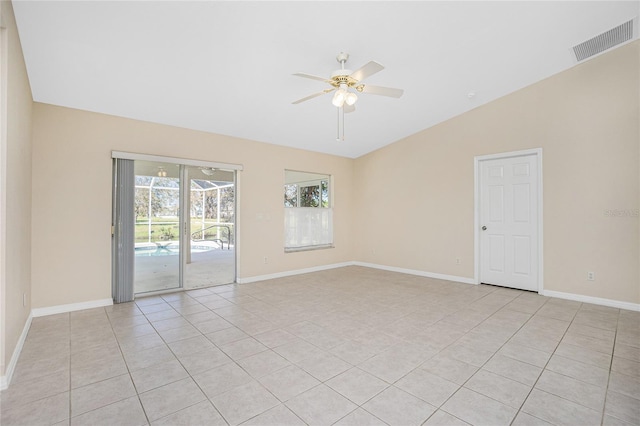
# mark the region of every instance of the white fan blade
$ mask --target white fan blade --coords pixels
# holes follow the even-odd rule
[[[344,113],[351,113],[355,111],[355,105],[349,105],[345,103],[343,106]]]
[[[292,102],[292,104],[298,104],[303,102],[314,98],[325,94],[335,90],[335,88],[330,88],[332,89],[325,89],[325,90],[308,96],[300,99],[296,101]]]
[[[386,96],[390,97],[399,98],[403,95],[403,89],[385,87],[368,85],[364,85],[362,92],[370,94]]]
[[[384,66],[374,61],[370,61],[359,69],[353,72],[350,76],[358,82],[384,69]]]
[[[333,82],[332,81],[324,77],[317,76],[305,73],[295,73],[292,75],[297,76],[312,79],[321,81],[329,83]]]

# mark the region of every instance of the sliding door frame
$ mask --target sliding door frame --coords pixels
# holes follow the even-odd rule
[[[188,208],[190,192],[190,183],[187,166],[214,168],[233,171],[234,179],[234,265],[234,282],[238,281],[239,261],[239,230],[239,217],[238,212],[239,204],[238,189],[239,171],[243,170],[243,165],[163,156],[117,151],[112,151],[112,157],[115,161],[113,171],[114,187],[113,214],[115,226],[116,213],[115,184],[117,177],[117,169],[115,165],[118,159],[125,160],[159,162],[180,165],[180,176],[180,247],[187,247],[189,240],[189,219]],[[185,249],[181,249],[179,256],[179,285],[178,289],[163,290],[145,293],[145,295],[151,295],[184,290],[184,273],[186,262]],[[112,254],[112,288],[114,301],[118,295],[115,287],[119,285],[115,263],[118,249],[113,243]],[[135,295],[132,282],[131,289]]]
[[[174,157],[170,157],[154,155],[116,151],[112,151],[112,158],[116,158],[157,162],[161,162],[181,165],[201,167],[225,169],[226,170],[243,171],[243,165],[199,160]]]

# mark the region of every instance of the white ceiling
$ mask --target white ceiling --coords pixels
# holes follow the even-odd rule
[[[156,1],[13,1],[33,95],[35,101],[351,157],[362,155],[574,66],[573,46],[638,16],[640,1],[425,2],[421,1],[336,2]],[[291,76],[295,71],[327,76],[340,67],[335,57],[341,50],[351,55],[346,67],[354,70],[373,59],[387,68],[366,80],[369,84],[405,88],[401,99],[361,94],[356,112],[346,115],[345,141],[336,141],[336,108],[332,106],[330,94],[293,106],[291,102],[327,87],[323,82]]]

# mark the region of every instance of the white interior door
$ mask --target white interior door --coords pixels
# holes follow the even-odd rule
[[[534,291],[539,291],[538,278],[538,164],[536,154],[522,156],[484,160],[480,162],[480,281],[483,283]]]

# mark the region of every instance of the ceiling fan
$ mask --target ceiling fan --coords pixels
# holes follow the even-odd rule
[[[402,89],[393,88],[369,85],[361,83],[364,79],[384,69],[384,66],[374,61],[371,61],[355,71],[345,69],[345,64],[349,57],[347,53],[342,52],[337,55],[336,59],[341,65],[341,69],[334,71],[329,78],[326,78],[305,73],[296,73],[292,75],[322,81],[331,85],[331,87],[305,97],[293,102],[293,104],[298,104],[322,95],[335,91],[332,101],[333,105],[342,109],[344,113],[354,112],[355,108],[355,103],[358,98],[357,93],[364,93],[399,98],[404,94]]]
[[[200,167],[200,171],[204,174],[208,176],[212,176],[215,174],[216,170],[215,168],[211,167]]]

